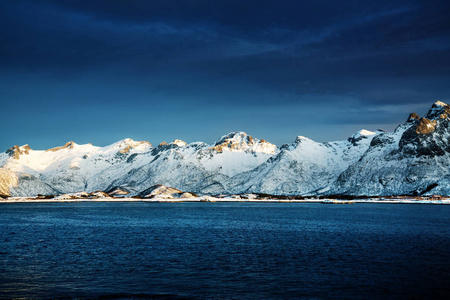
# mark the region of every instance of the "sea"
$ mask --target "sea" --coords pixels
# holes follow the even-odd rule
[[[287,203],[211,203],[77,202],[73,203],[0,203],[0,298],[67,299],[450,299],[450,205],[360,203],[356,204]]]

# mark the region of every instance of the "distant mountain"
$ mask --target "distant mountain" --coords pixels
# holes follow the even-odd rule
[[[368,149],[359,160],[340,174],[337,180],[327,192],[332,193],[359,195],[392,195],[407,194],[411,195],[432,194],[450,195],[450,118],[450,106],[438,100],[431,108],[425,117],[420,118],[417,114],[412,113],[404,124],[398,126],[393,133],[382,133],[373,138]]]
[[[232,177],[243,172],[252,170],[280,151],[276,146],[265,141],[254,138],[243,132],[233,132],[222,137],[211,146],[200,142],[190,144],[182,143],[162,143],[144,156],[147,163],[140,163],[143,159],[137,157],[132,169],[125,174],[118,176],[111,182],[111,186],[122,186],[137,193],[151,186],[158,184],[175,187],[181,190],[197,193],[227,193],[227,185]]]
[[[254,169],[237,175],[232,178],[230,182],[230,191],[237,193],[246,192],[276,194],[296,195],[317,194],[319,190],[330,185],[337,179],[340,174],[359,159],[368,148],[373,137],[380,133],[361,130],[346,140],[342,141],[323,143],[318,143],[305,137],[298,136],[294,142],[290,144],[282,146],[279,154],[275,155]]]
[[[416,195],[437,194],[450,195],[450,177],[449,173],[450,155],[450,131],[449,126],[450,106],[437,100],[432,106],[426,116],[422,118],[413,113],[393,132],[360,130],[344,141],[321,143],[299,136],[291,143],[279,148],[263,139],[259,140],[243,132],[232,132],[223,136],[211,145],[201,142],[188,144],[180,140],[175,140],[171,143],[163,142],[154,148],[149,142],[126,139],[105,147],[96,147],[91,144],[79,145],[71,141],[62,146],[43,151],[31,149],[28,145],[12,147],[0,155],[0,196],[29,196],[101,191],[106,191],[118,196],[127,197],[136,196],[151,197],[156,193],[168,193],[179,196],[184,192],[202,194],[263,193],[281,195]],[[164,189],[160,186],[171,186],[173,190]]]

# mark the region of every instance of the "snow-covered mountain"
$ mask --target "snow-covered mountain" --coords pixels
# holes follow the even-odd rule
[[[233,132],[222,137],[212,145],[199,142],[188,144],[180,140],[169,143],[163,142],[154,148],[148,141],[140,142],[126,139],[105,147],[96,147],[90,144],[80,145],[70,141],[63,146],[41,151],[31,149],[27,144],[21,147],[15,146],[0,155],[0,187],[0,194],[17,196],[43,194],[71,193],[81,191],[107,190],[118,186],[130,192],[130,196],[136,195],[148,188],[157,184],[162,184],[193,192],[214,193],[226,192],[224,186],[232,176],[255,168],[279,151],[276,146],[266,141],[253,138],[243,132]],[[27,192],[17,178],[19,174],[33,179],[37,186]]]
[[[369,148],[357,162],[353,164],[339,176],[335,184],[330,188],[329,192],[342,194],[365,195],[431,194],[450,195],[450,110],[450,106],[438,100],[431,108],[425,117],[421,118],[413,112],[404,124],[400,125],[393,133],[383,133],[373,138]]]
[[[302,136],[298,136],[294,142],[288,145],[282,146],[279,154],[272,157],[254,169],[240,174],[232,178],[230,186],[230,190],[235,193],[247,192],[258,193],[299,195],[312,194],[317,194],[318,190],[328,186],[334,182],[338,177],[340,173],[347,169],[351,164],[355,163],[368,148],[373,137],[379,133],[372,132],[365,130],[361,130],[356,133],[346,140],[342,141],[323,143],[319,143]]]
[[[201,194],[261,193],[283,195],[307,195],[340,194],[357,195],[450,194],[449,160],[450,156],[450,131],[449,126],[450,106],[438,100],[431,108],[425,117],[421,118],[414,113],[393,132],[360,130],[344,141],[321,143],[299,136],[291,143],[278,148],[269,142],[252,137],[243,132],[233,132],[223,136],[211,145],[201,142],[188,144],[180,140],[169,143],[164,142],[155,147],[146,141],[141,142],[126,139],[105,147],[97,147],[90,144],[81,145],[69,141],[63,146],[42,151],[31,149],[28,145],[12,147],[0,155],[0,196],[34,196],[38,194],[61,194],[78,192],[111,191],[124,196],[139,196],[151,187],[158,185],[170,186],[180,191]]]
[[[6,151],[6,156],[3,154],[0,158],[0,162],[3,168],[18,174],[27,174],[47,184],[59,193],[68,193],[80,191],[87,191],[100,190],[104,189],[105,181],[110,181],[118,175],[126,173],[127,169],[131,167],[129,164],[124,163],[129,157],[147,152],[151,147],[150,142],[137,142],[130,139],[126,139],[105,147],[96,147],[91,144],[79,145],[73,142],[68,142],[63,146],[50,149],[43,151],[36,151],[32,149],[27,145],[20,147],[15,146]],[[11,185],[14,195],[21,185]],[[39,189],[39,193],[46,194],[49,192]]]
[[[200,142],[188,144],[178,141],[169,144],[164,142],[152,150],[147,156],[151,161],[144,164],[138,164],[126,174],[117,177],[110,185],[124,187],[135,192],[141,191],[151,186],[158,184],[175,187],[181,190],[199,193],[227,193],[227,185],[231,178],[243,172],[253,169],[271,157],[279,152],[278,148],[264,140],[260,140],[252,137],[243,132],[233,132],[222,137],[211,146]]]

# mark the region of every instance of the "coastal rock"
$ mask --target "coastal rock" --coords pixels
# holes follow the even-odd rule
[[[192,193],[184,192],[180,190],[162,185],[155,185],[138,194],[138,197],[143,198],[161,198],[165,199],[186,198],[193,198],[198,196]]]
[[[105,193],[106,194],[111,197],[124,197],[128,195],[130,195],[130,191],[127,189],[122,187],[116,186],[115,186],[106,190]]]

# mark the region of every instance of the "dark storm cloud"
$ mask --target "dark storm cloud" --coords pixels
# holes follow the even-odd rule
[[[368,67],[379,59],[383,62],[383,55],[413,55],[428,50],[434,51],[439,48],[448,51],[450,30],[448,21],[449,5],[445,2],[393,1],[365,1],[363,5],[358,1],[277,1],[258,1],[257,5],[249,1],[53,1],[7,1],[2,3],[2,38],[5,42],[1,49],[3,60],[12,64],[69,66],[92,65],[123,60],[140,62],[150,67],[158,62],[179,65],[184,63],[229,61],[231,57],[239,61],[245,60],[250,67],[257,65],[266,53],[274,52],[281,65],[300,66],[308,59],[329,60],[336,65],[336,59],[343,60],[343,64],[353,59],[362,67],[361,60],[368,59]]]
[[[320,28],[326,23],[330,24],[338,20],[343,19],[362,12],[367,13],[379,7],[379,1],[367,1],[362,8],[359,1],[326,1],[314,0],[304,1],[286,0],[282,2],[276,1],[248,1],[236,0],[216,1],[202,0],[180,1],[176,0],[158,1],[135,0],[131,2],[118,0],[82,1],[69,1],[49,0],[48,3],[53,3],[71,10],[92,14],[98,18],[132,23],[141,22],[158,21],[218,24],[238,30],[252,31],[274,26],[279,27],[297,28],[301,27]]]
[[[112,110],[129,96],[138,108],[157,108],[163,101],[192,112],[199,107],[208,107],[208,112],[217,110],[225,114],[230,106],[237,105],[247,110],[251,109],[270,118],[264,111],[276,112],[275,120],[296,110],[321,110],[324,122],[348,124],[398,123],[394,115],[410,106],[426,108],[435,99],[450,96],[450,3],[446,1],[319,1],[191,1],[39,0],[0,1],[0,78],[4,78],[1,88],[5,100],[39,101],[40,107],[71,107],[76,100],[81,109],[93,103],[107,105]],[[311,122],[310,113],[305,113],[301,120]],[[313,104],[319,98],[322,105]]]

